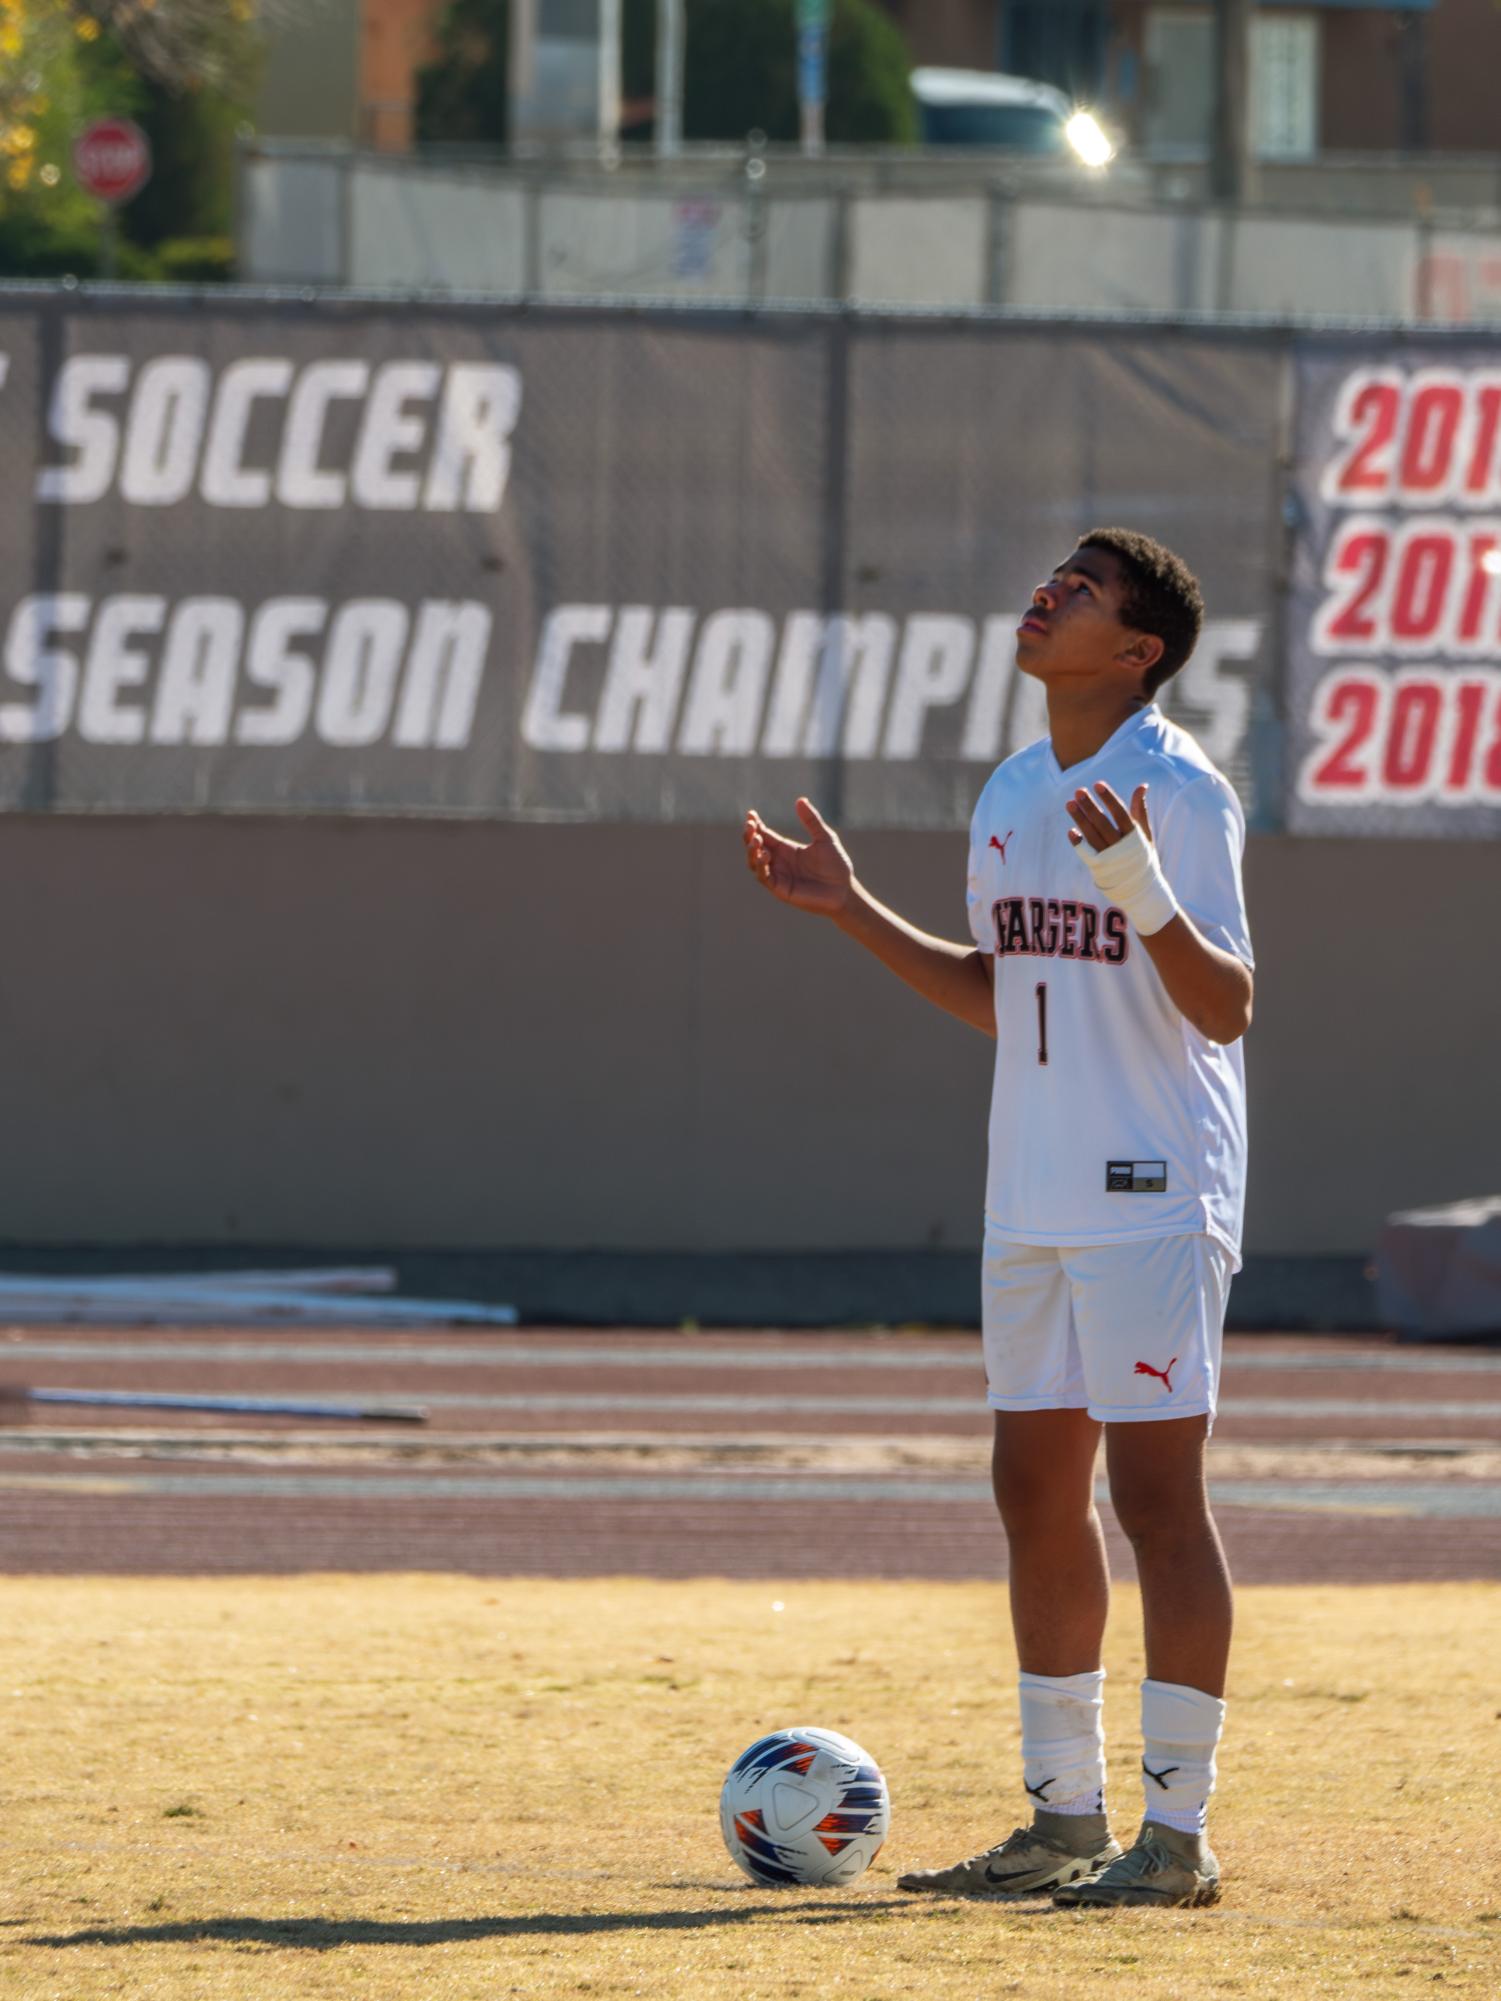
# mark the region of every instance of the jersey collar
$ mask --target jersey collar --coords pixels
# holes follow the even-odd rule
[[[1161,722],[1161,714],[1156,704],[1151,702],[1142,710],[1127,717],[1091,757],[1069,767],[1066,772],[1057,759],[1050,735],[1046,740],[1049,766],[1058,779],[1068,779],[1071,784],[1076,782],[1074,775],[1087,770],[1100,760],[1119,748],[1135,733],[1148,725]]]

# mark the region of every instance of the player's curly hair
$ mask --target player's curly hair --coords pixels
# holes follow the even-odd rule
[[[1107,527],[1090,531],[1080,539],[1078,546],[1104,549],[1116,557],[1125,575],[1125,591],[1121,611],[1122,622],[1133,629],[1162,639],[1164,648],[1160,661],[1143,675],[1142,690],[1148,699],[1187,662],[1198,639],[1205,611],[1199,582],[1181,558],[1145,534],[1124,528]]]

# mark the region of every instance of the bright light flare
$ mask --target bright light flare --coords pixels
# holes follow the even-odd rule
[[[1087,167],[1096,168],[1106,166],[1115,155],[1115,148],[1099,123],[1092,113],[1081,109],[1072,114],[1065,127],[1065,136],[1078,157]]]
[[[1501,575],[1501,550],[1492,549],[1481,555],[1479,559],[1479,564],[1482,570],[1491,575]]]

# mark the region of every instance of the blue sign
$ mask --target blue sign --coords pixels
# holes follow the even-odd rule
[[[802,27],[798,33],[798,100],[804,104],[823,104],[826,100],[826,30],[818,27]]]

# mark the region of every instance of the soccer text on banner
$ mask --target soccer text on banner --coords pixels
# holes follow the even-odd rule
[[[710,315],[631,316],[244,300],[210,306],[0,295],[0,537],[10,557],[0,588],[0,811],[434,813],[522,819],[728,821],[750,796],[814,795],[847,826],[962,827],[993,764],[1046,729],[1040,687],[1016,673],[1014,627],[1029,595],[1085,529],[1134,510],[1203,574],[1212,617],[1169,701],[1255,809],[1251,746],[1265,693],[1276,368],[1267,350],[1185,341],[1170,374],[1142,340],[1075,331],[836,325],[813,314],[729,325]],[[983,383],[988,420],[974,424],[972,395]]]

